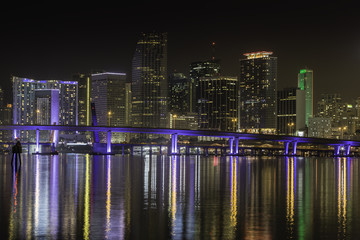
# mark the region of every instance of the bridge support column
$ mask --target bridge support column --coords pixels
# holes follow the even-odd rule
[[[234,154],[236,154],[236,156],[239,152],[239,137],[235,137],[235,143]]]
[[[39,151],[39,129],[36,129],[36,150],[35,150],[37,154]]]
[[[292,150],[292,155],[296,155],[297,147],[297,143],[298,142],[294,141],[292,143],[292,148],[293,152]]]
[[[230,137],[232,138],[229,138],[229,154],[233,154],[233,146],[234,138]]]
[[[340,154],[340,145],[335,145],[334,148],[334,156],[339,156]]]
[[[345,151],[346,156],[349,156],[350,155],[351,145],[349,144],[350,145],[345,145],[345,150],[346,152]]]
[[[111,131],[110,129],[107,133],[107,153],[111,153]]]
[[[172,142],[171,147],[171,154],[177,154],[177,133],[173,134],[171,136],[171,144]]]
[[[288,155],[289,153],[289,143],[290,142],[286,141],[284,143],[284,155]]]

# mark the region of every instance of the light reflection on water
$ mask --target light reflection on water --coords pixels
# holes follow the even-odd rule
[[[10,157],[5,155],[0,156],[0,215],[1,237],[12,239],[50,238],[59,239],[145,239],[149,238],[162,239],[343,239],[356,238],[360,232],[359,224],[360,215],[359,160],[350,158],[245,157],[161,156],[157,155],[133,156],[95,156],[76,154],[53,156],[29,156],[24,154],[22,166],[15,170],[10,166]]]

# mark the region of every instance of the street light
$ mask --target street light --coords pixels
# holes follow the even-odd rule
[[[341,133],[341,138],[339,139],[343,139],[343,131],[347,129],[347,126],[343,126],[345,127],[339,127],[339,129]]]
[[[289,129],[290,135],[294,135],[292,133],[292,127],[295,125],[294,122],[290,122],[292,123],[288,123],[289,128],[290,130]]]
[[[39,109],[36,110],[37,116],[37,124],[41,124],[39,119],[39,115],[40,111]]]
[[[236,130],[236,126],[237,118],[232,118],[233,128],[234,133]]]
[[[172,115],[173,123],[173,127],[175,130],[175,125],[177,116],[175,113],[174,115]]]
[[[108,113],[108,126],[110,126],[111,120],[111,116],[112,112],[110,110]]]

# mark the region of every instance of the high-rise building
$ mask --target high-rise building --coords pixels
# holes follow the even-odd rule
[[[190,83],[187,77],[182,73],[173,73],[169,75],[169,82],[168,80],[169,88],[169,109],[168,109],[171,113],[181,115],[179,114],[184,114],[188,112],[190,112]]]
[[[168,122],[167,121],[168,87],[167,78],[167,33],[142,33],[140,38],[137,43],[132,62],[132,125],[138,127],[146,127],[163,128],[167,127]]]
[[[308,135],[308,137],[327,138],[331,138],[331,118],[319,117],[312,117],[314,118],[309,118]]]
[[[246,58],[240,60],[240,80],[239,84],[240,94],[240,102],[239,106],[240,110],[240,125],[241,131],[257,133],[259,132],[264,133],[275,133],[277,126],[277,105],[276,107],[277,101],[276,97],[277,89],[277,57],[271,57],[272,52],[264,51],[254,52],[244,54]]]
[[[4,113],[4,93],[1,87],[0,88],[0,124],[3,124],[4,120],[3,111]]]
[[[34,105],[36,110],[35,123],[37,125],[58,125],[59,123],[59,90],[57,89],[37,89],[33,92],[35,92],[35,103]]]
[[[127,89],[126,74],[122,73],[104,72],[104,73],[91,74],[91,98],[93,103],[95,103],[95,107],[97,119],[98,126],[124,126],[129,124],[127,121],[128,117],[127,116],[128,111],[127,108],[127,98],[128,94]],[[112,142],[121,142],[125,140],[125,133],[112,133]],[[100,134],[101,140],[105,141],[106,135],[103,134]]]
[[[91,118],[90,101],[91,83],[90,78],[90,74],[86,74],[78,73],[79,74],[74,74],[72,80],[78,82],[78,124],[87,126],[91,125]]]
[[[37,125],[59,125],[59,89],[35,89],[35,103],[34,105],[36,110],[35,123]],[[51,131],[53,134],[50,133],[50,131],[42,131],[38,134],[40,134],[40,140],[45,141],[52,141],[58,137],[58,131]]]
[[[317,112],[316,116],[319,117],[327,118],[331,118],[332,127],[340,127],[342,118],[342,116],[344,113],[344,104],[342,100],[342,98],[340,94],[323,94],[321,95],[321,99],[317,104]]]
[[[286,88],[278,91],[277,98],[277,129],[279,134],[295,135],[294,134],[296,130],[295,124],[296,126],[296,88]]]
[[[238,122],[237,115],[237,77],[215,76],[213,77],[204,77],[200,78],[199,87],[200,87],[199,122],[199,129],[225,131],[229,131],[233,132],[237,131]]]
[[[211,59],[213,60],[208,60],[204,61],[194,62],[190,64],[190,97],[189,101],[190,105],[190,111],[198,113],[199,108],[199,104],[198,102],[200,98],[200,88],[199,86],[201,77],[211,77],[220,75],[221,69],[220,60],[216,59]]]
[[[77,99],[78,95],[78,83],[74,81],[46,80],[36,80],[12,76],[13,90],[13,125],[29,125],[36,124],[36,115],[35,94],[35,90],[40,89],[59,89],[59,125],[77,125],[77,121],[78,103]],[[20,137],[29,140],[30,138],[28,131],[20,133],[19,131],[15,131],[15,137]]]
[[[305,121],[305,90],[302,90],[298,88],[296,91],[296,135],[301,136],[306,136],[307,134],[307,129]]]
[[[313,111],[313,70],[307,69],[308,68],[304,69],[301,69],[299,73],[298,74],[298,88],[301,90],[305,91],[305,123],[307,127],[308,125],[308,119],[314,116]]]

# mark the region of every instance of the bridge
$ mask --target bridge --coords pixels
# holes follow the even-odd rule
[[[76,126],[54,125],[0,125],[0,130],[25,131],[36,131],[36,152],[39,152],[39,131],[51,130],[55,131],[84,132],[107,132],[106,147],[106,152],[111,153],[111,132],[134,133],[156,134],[165,135],[171,135],[171,149],[170,154],[179,154],[177,139],[179,135],[188,136],[199,136],[224,138],[229,140],[229,155],[239,155],[239,140],[273,141],[274,142],[283,142],[284,146],[284,155],[295,155],[298,144],[303,144],[324,145],[333,146],[334,150],[334,156],[339,156],[341,147],[344,147],[346,156],[350,155],[351,147],[360,147],[360,141],[336,139],[316,138],[303,137],[283,135],[253,134],[249,133],[229,132],[202,130],[171,129],[163,128],[150,128],[128,127],[98,126]],[[57,140],[55,136],[54,143],[56,147]]]

